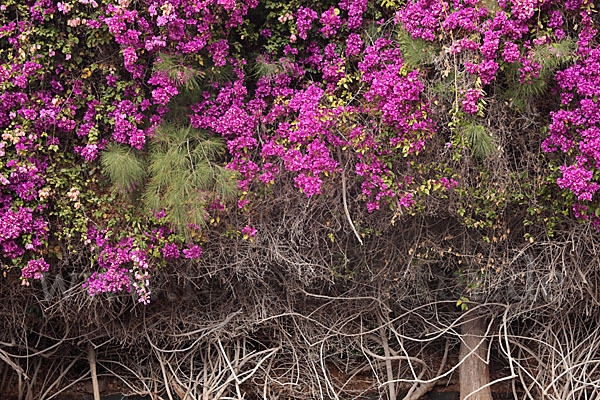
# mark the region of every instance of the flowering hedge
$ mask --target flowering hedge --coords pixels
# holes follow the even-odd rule
[[[519,113],[518,95],[556,94],[561,100],[542,110],[547,131],[533,133],[548,157],[540,157],[538,168],[552,199],[543,213],[555,214],[571,208],[575,216],[600,225],[599,186],[600,138],[598,105],[600,60],[593,2],[584,0],[408,1],[403,6],[387,1],[348,0],[319,2],[238,0],[132,1],[127,0],[5,1],[0,8],[0,189],[0,256],[10,271],[20,270],[23,285],[49,272],[67,253],[85,252],[94,262],[85,285],[91,296],[106,292],[136,291],[142,303],[150,301],[150,276],[162,265],[184,259],[199,259],[205,239],[202,222],[229,217],[223,233],[250,240],[260,233],[251,224],[254,202],[289,179],[307,197],[320,196],[345,173],[369,212],[392,211],[393,217],[427,211],[431,199],[458,199],[458,218],[477,194],[478,186],[460,172],[463,159],[494,154],[493,140],[469,137],[470,127],[494,117],[487,102],[503,89],[510,97],[505,107]],[[139,208],[143,190],[162,169],[157,153],[169,157],[168,139],[159,139],[158,130],[171,123],[195,130],[176,146],[193,169],[225,167],[237,183],[232,197],[221,193],[227,179],[200,180],[183,195],[171,187],[153,186],[158,202]],[[506,202],[528,204],[535,199],[489,197],[476,213],[497,216]],[[121,150],[114,173],[130,174],[113,190],[108,183],[104,154],[113,154],[117,145]],[[207,140],[223,150],[194,158],[190,153],[204,151]],[[200,217],[190,218],[194,202],[201,205]],[[189,223],[175,227],[174,212]],[[152,149],[162,140],[166,147],[162,153]],[[526,177],[518,185],[530,185]]]

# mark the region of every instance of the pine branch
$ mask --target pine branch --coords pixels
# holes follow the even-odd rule
[[[176,229],[187,236],[191,234],[188,227],[190,223],[201,227],[205,226],[208,215],[207,208],[215,199],[226,200],[235,198],[237,186],[230,171],[213,162],[224,153],[224,144],[222,140],[207,135],[191,128],[174,125],[163,124],[156,132],[154,144],[151,149],[149,170],[151,175],[143,197],[146,207],[153,210],[165,209],[167,221]]]
[[[166,73],[168,77],[176,83],[186,91],[193,92],[201,89],[201,79],[203,75],[201,71],[188,65],[183,59],[169,55],[170,54],[162,53],[159,56],[160,62],[155,63],[154,70]]]
[[[401,48],[403,61],[408,67],[417,68],[425,64],[430,64],[435,56],[437,49],[435,45],[422,39],[413,39],[410,34],[403,29],[398,29],[396,36],[396,40]]]
[[[469,123],[463,126],[463,132],[469,144],[472,153],[474,157],[481,159],[487,158],[490,155],[496,151],[496,146],[494,138],[488,133],[483,125],[473,123]]]
[[[281,63],[275,62],[268,62],[265,58],[261,57],[257,57],[257,58],[251,69],[252,69],[254,76],[258,79],[265,77],[269,78],[282,72],[283,71]]]
[[[142,160],[134,154],[134,150],[123,145],[112,143],[101,155],[101,163],[103,171],[110,179],[117,189],[121,191],[128,192],[132,191],[138,183],[142,182],[146,175],[146,171]]]
[[[540,46],[535,49],[535,61],[542,66],[542,71],[553,70],[563,64],[572,60],[575,48],[576,48],[576,42],[570,38],[558,42]]]
[[[509,100],[512,106],[518,109],[523,109],[529,100],[542,96],[546,91],[549,83],[556,69],[572,60],[575,43],[573,39],[566,39],[559,42],[540,46],[535,49],[534,61],[541,66],[539,76],[524,84],[520,82],[520,63],[512,64],[505,69],[508,86],[503,96]]]

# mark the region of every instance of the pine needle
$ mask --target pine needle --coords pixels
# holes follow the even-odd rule
[[[573,52],[575,47],[575,43],[573,39],[566,39],[559,42],[555,43],[538,46],[535,50],[534,61],[542,67],[538,77],[532,79],[527,83],[520,83],[520,63],[512,64],[505,69],[508,86],[503,96],[510,102],[511,106],[517,109],[524,109],[528,101],[534,98],[538,98],[544,94],[548,87],[548,83],[552,78],[553,72],[562,65],[567,63],[573,59]]]
[[[192,92],[199,90],[201,87],[201,79],[203,74],[197,69],[190,66],[183,60],[165,53],[159,54],[160,62],[155,63],[154,70],[166,73],[169,78],[182,87],[185,91]]]
[[[237,186],[231,171],[216,164],[215,160],[224,154],[224,143],[221,139],[212,137],[192,128],[168,124],[164,124],[156,131],[154,144],[151,149],[149,166],[150,178],[143,196],[146,207],[153,210],[162,209],[166,211],[166,219],[175,229],[187,236],[191,234],[188,224],[192,224],[202,227],[206,225],[207,209],[214,200],[218,199],[224,201],[234,198],[237,193]]]
[[[487,132],[484,126],[479,124],[470,123],[463,126],[463,132],[468,142],[473,156],[480,159],[486,158],[497,150],[494,138]]]
[[[103,171],[110,179],[117,189],[124,192],[131,192],[138,183],[142,182],[146,175],[146,171],[142,160],[134,154],[134,150],[123,145],[114,143],[101,153],[101,163]]]
[[[282,72],[281,66],[276,62],[270,62],[262,57],[257,57],[256,62],[252,65],[252,69],[254,76],[258,79],[265,77],[269,78],[278,74]]]
[[[399,29],[396,36],[396,39],[401,48],[402,56],[404,62],[408,67],[417,68],[423,65],[432,63],[432,62],[437,50],[438,50],[434,44],[422,39],[413,39],[410,34],[403,29]]]

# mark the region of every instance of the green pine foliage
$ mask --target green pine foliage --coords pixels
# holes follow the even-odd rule
[[[526,107],[527,103],[530,99],[539,97],[545,92],[548,86],[548,77],[542,72],[539,77],[533,79],[528,83],[519,83],[519,68],[515,65],[513,65],[508,68],[509,83],[508,88],[503,95],[515,109],[522,110]]]
[[[524,109],[528,101],[534,98],[538,98],[544,94],[553,75],[557,68],[573,59],[573,54],[576,44],[573,39],[566,39],[559,42],[538,46],[535,50],[534,61],[542,66],[538,77],[533,79],[528,83],[521,83],[519,68],[522,67],[520,63],[510,65],[506,70],[507,88],[503,96],[510,102],[511,106],[517,109]]]
[[[237,194],[237,186],[232,172],[217,164],[217,160],[223,156],[225,146],[222,140],[208,135],[190,127],[180,127],[174,124],[164,124],[156,130],[147,159],[143,159],[132,149],[120,144],[112,144],[101,155],[102,170],[109,177],[115,188],[122,193],[131,193],[137,186],[146,211],[165,210],[167,222],[179,232],[188,236],[191,232],[187,224],[193,224],[203,228],[208,215],[207,209],[214,200],[227,201],[234,199]],[[133,201],[140,201],[139,195],[133,197]]]
[[[572,60],[576,46],[576,43],[574,39],[569,38],[558,42],[537,47],[535,53],[535,61],[541,65],[542,65],[542,73],[548,74],[557,68],[562,64],[564,64]]]
[[[269,78],[279,74],[285,73],[285,72],[290,70],[291,62],[287,58],[283,57],[277,60],[271,61],[267,60],[262,56],[258,56],[254,58],[256,61],[251,65],[251,70],[255,78],[258,79],[265,77]]]
[[[159,57],[160,61],[154,64],[154,71],[158,71],[165,72],[169,78],[178,84],[178,88],[183,93],[187,93],[196,94],[207,88],[211,84],[216,82],[221,83],[233,81],[235,77],[234,71],[232,66],[228,64],[220,67],[216,67],[209,61],[205,59],[201,65],[196,59],[180,55],[176,57],[162,52]]]
[[[494,139],[487,131],[483,125],[474,123],[468,123],[463,126],[462,130],[471,150],[473,156],[479,159],[485,159],[496,151],[496,144]]]
[[[398,29],[396,35],[396,39],[400,46],[404,63],[411,68],[417,68],[423,66],[423,65],[432,63],[437,51],[440,50],[435,45],[422,39],[413,39],[409,33],[402,29]]]
[[[149,178],[143,196],[143,200],[147,208],[154,210],[165,209],[167,221],[180,232],[189,234],[188,223],[204,227],[207,216],[207,208],[215,199],[230,200],[236,196],[236,184],[231,172],[214,162],[223,154],[224,144],[222,140],[211,137],[189,127],[181,128],[175,125],[163,125],[157,130],[149,156]]]
[[[252,69],[254,76],[258,79],[265,77],[268,78],[281,73],[285,70],[285,65],[280,61],[270,62],[262,57],[256,57],[256,62],[252,65]]]
[[[103,172],[108,175],[111,181],[115,186],[118,191],[128,193],[132,191],[138,183],[142,182],[146,176],[146,170],[143,160],[137,155],[135,150],[122,144],[113,143],[108,146],[106,150],[101,153],[101,163]]]
[[[161,62],[155,63],[154,70],[166,73],[169,78],[180,85],[179,88],[183,88],[184,91],[193,92],[198,91],[201,87],[202,80],[204,73],[197,69],[191,67],[178,57],[174,57],[165,53],[161,53],[159,58]]]

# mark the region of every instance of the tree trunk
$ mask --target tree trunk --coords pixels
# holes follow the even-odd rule
[[[88,359],[90,366],[92,382],[92,385],[94,400],[100,400],[100,395],[99,386],[96,369],[96,357],[94,348],[91,342],[88,345]]]
[[[489,386],[481,390],[477,390],[489,383],[489,373],[488,366],[485,361],[487,357],[487,340],[482,340],[486,332],[485,318],[481,316],[464,323],[461,328],[462,337],[462,341],[460,349],[460,359],[464,360],[460,367],[460,399],[463,400],[469,395],[468,400],[492,400],[491,389]],[[474,352],[469,355],[472,350]]]

